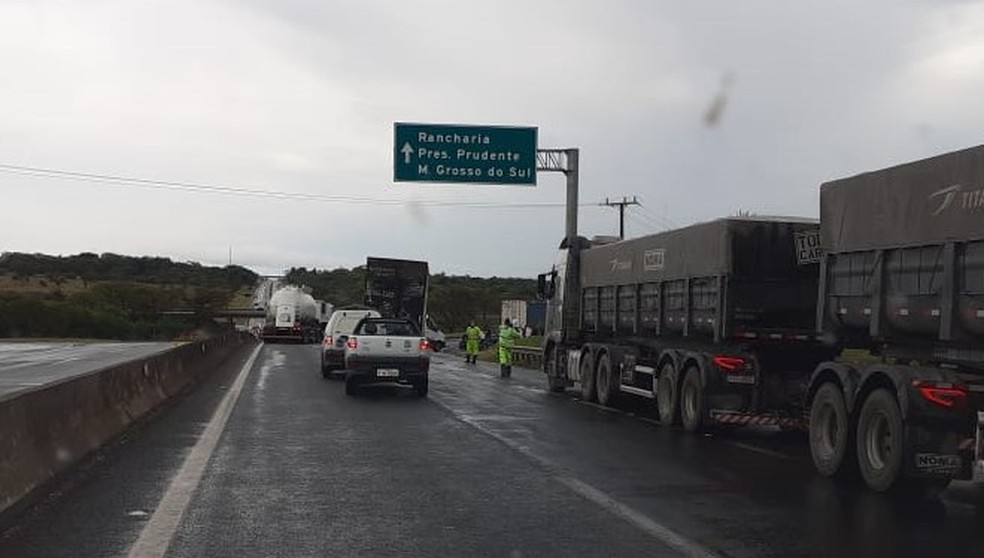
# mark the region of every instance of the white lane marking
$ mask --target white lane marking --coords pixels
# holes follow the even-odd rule
[[[623,504],[595,488],[572,477],[563,477],[559,476],[555,478],[573,491],[588,500],[623,518],[664,543],[687,556],[711,558],[717,556],[713,552],[682,536],[676,532],[657,522],[630,507]]]
[[[732,446],[740,448],[772,457],[787,460],[792,459],[792,457],[780,452],[737,441],[726,440],[719,438],[717,440]]]
[[[239,397],[240,393],[262,347],[258,345],[238,374],[234,382],[221,401],[200,438],[184,461],[181,468],[173,479],[158,506],[128,553],[130,558],[164,557],[195,491],[203,476],[205,469]]]
[[[716,558],[718,555],[697,543],[690,540],[669,528],[651,519],[642,513],[618,501],[590,485],[562,472],[563,469],[548,459],[536,454],[527,446],[504,436],[466,415],[460,414],[451,406],[438,398],[430,397],[431,401],[447,410],[453,417],[521,454],[536,463],[543,469],[552,475],[553,479],[582,497],[633,524],[648,534],[685,555],[698,558]]]

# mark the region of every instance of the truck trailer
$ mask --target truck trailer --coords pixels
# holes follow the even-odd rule
[[[552,391],[578,384],[583,398],[610,405],[626,394],[653,399],[661,423],[696,431],[720,425],[763,425],[807,429],[815,468],[826,477],[859,474],[874,491],[910,488],[938,492],[953,479],[969,479],[982,464],[981,423],[984,419],[984,238],[984,150],[983,146],[822,184],[820,219],[732,217],[598,247],[583,238],[561,244],[561,256],[551,273],[539,276],[539,291],[549,302],[544,350],[544,368]],[[874,355],[857,363],[853,355]]]
[[[410,319],[422,333],[427,327],[427,300],[429,280],[428,262],[385,258],[367,257],[366,278],[365,305],[380,312],[382,317]]]
[[[277,290],[271,295],[268,306],[266,320],[261,333],[262,340],[269,342],[286,341],[301,343],[314,343],[320,341],[321,327],[317,315],[318,308],[313,298],[300,287],[288,285]]]

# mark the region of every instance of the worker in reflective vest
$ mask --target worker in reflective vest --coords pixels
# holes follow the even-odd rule
[[[469,326],[465,331],[466,343],[466,363],[477,363],[477,357],[479,352],[481,337],[482,339],[483,334],[482,330],[472,321]]]
[[[511,321],[507,318],[499,330],[499,349],[500,377],[511,377],[511,368],[513,357],[512,351],[515,344],[515,340],[520,337],[519,333],[512,325]]]

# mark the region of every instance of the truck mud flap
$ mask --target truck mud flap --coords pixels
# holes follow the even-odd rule
[[[712,410],[710,413],[712,419],[715,423],[723,425],[744,426],[777,426],[786,429],[799,429],[806,430],[808,427],[808,421],[804,418],[783,416],[772,414],[748,413],[729,411]]]
[[[960,480],[970,480],[978,468],[977,446],[982,426],[978,424],[976,437],[920,427],[910,426],[906,429],[906,449],[904,466],[905,476],[917,478],[948,478]]]

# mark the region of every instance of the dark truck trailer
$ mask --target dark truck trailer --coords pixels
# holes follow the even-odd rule
[[[970,479],[980,457],[977,440],[979,411],[984,410],[984,148],[980,146],[821,185],[821,246],[826,255],[821,272],[821,303],[818,308],[818,327],[841,347],[871,349],[885,362],[867,365],[845,362],[820,364],[811,383],[811,450],[818,469],[827,476],[852,469],[855,459],[867,483],[882,491],[907,478],[943,486],[952,478]]]
[[[404,318],[413,322],[421,332],[425,331],[429,276],[428,263],[423,261],[368,257],[366,268],[366,286],[365,305],[380,312],[381,316],[387,318]]]
[[[662,422],[681,423],[688,430],[699,430],[715,422],[770,424],[792,427],[801,424],[808,381],[816,363],[833,355],[831,348],[820,341],[814,328],[819,276],[819,224],[807,219],[744,217],[723,219],[640,238],[583,249],[578,254],[577,290],[579,322],[575,328],[563,327],[564,289],[556,287],[572,279],[565,249],[555,275],[543,278],[544,296],[553,297],[548,315],[545,360],[552,390],[560,391],[576,381],[584,398],[610,404],[623,393],[655,399]]]

